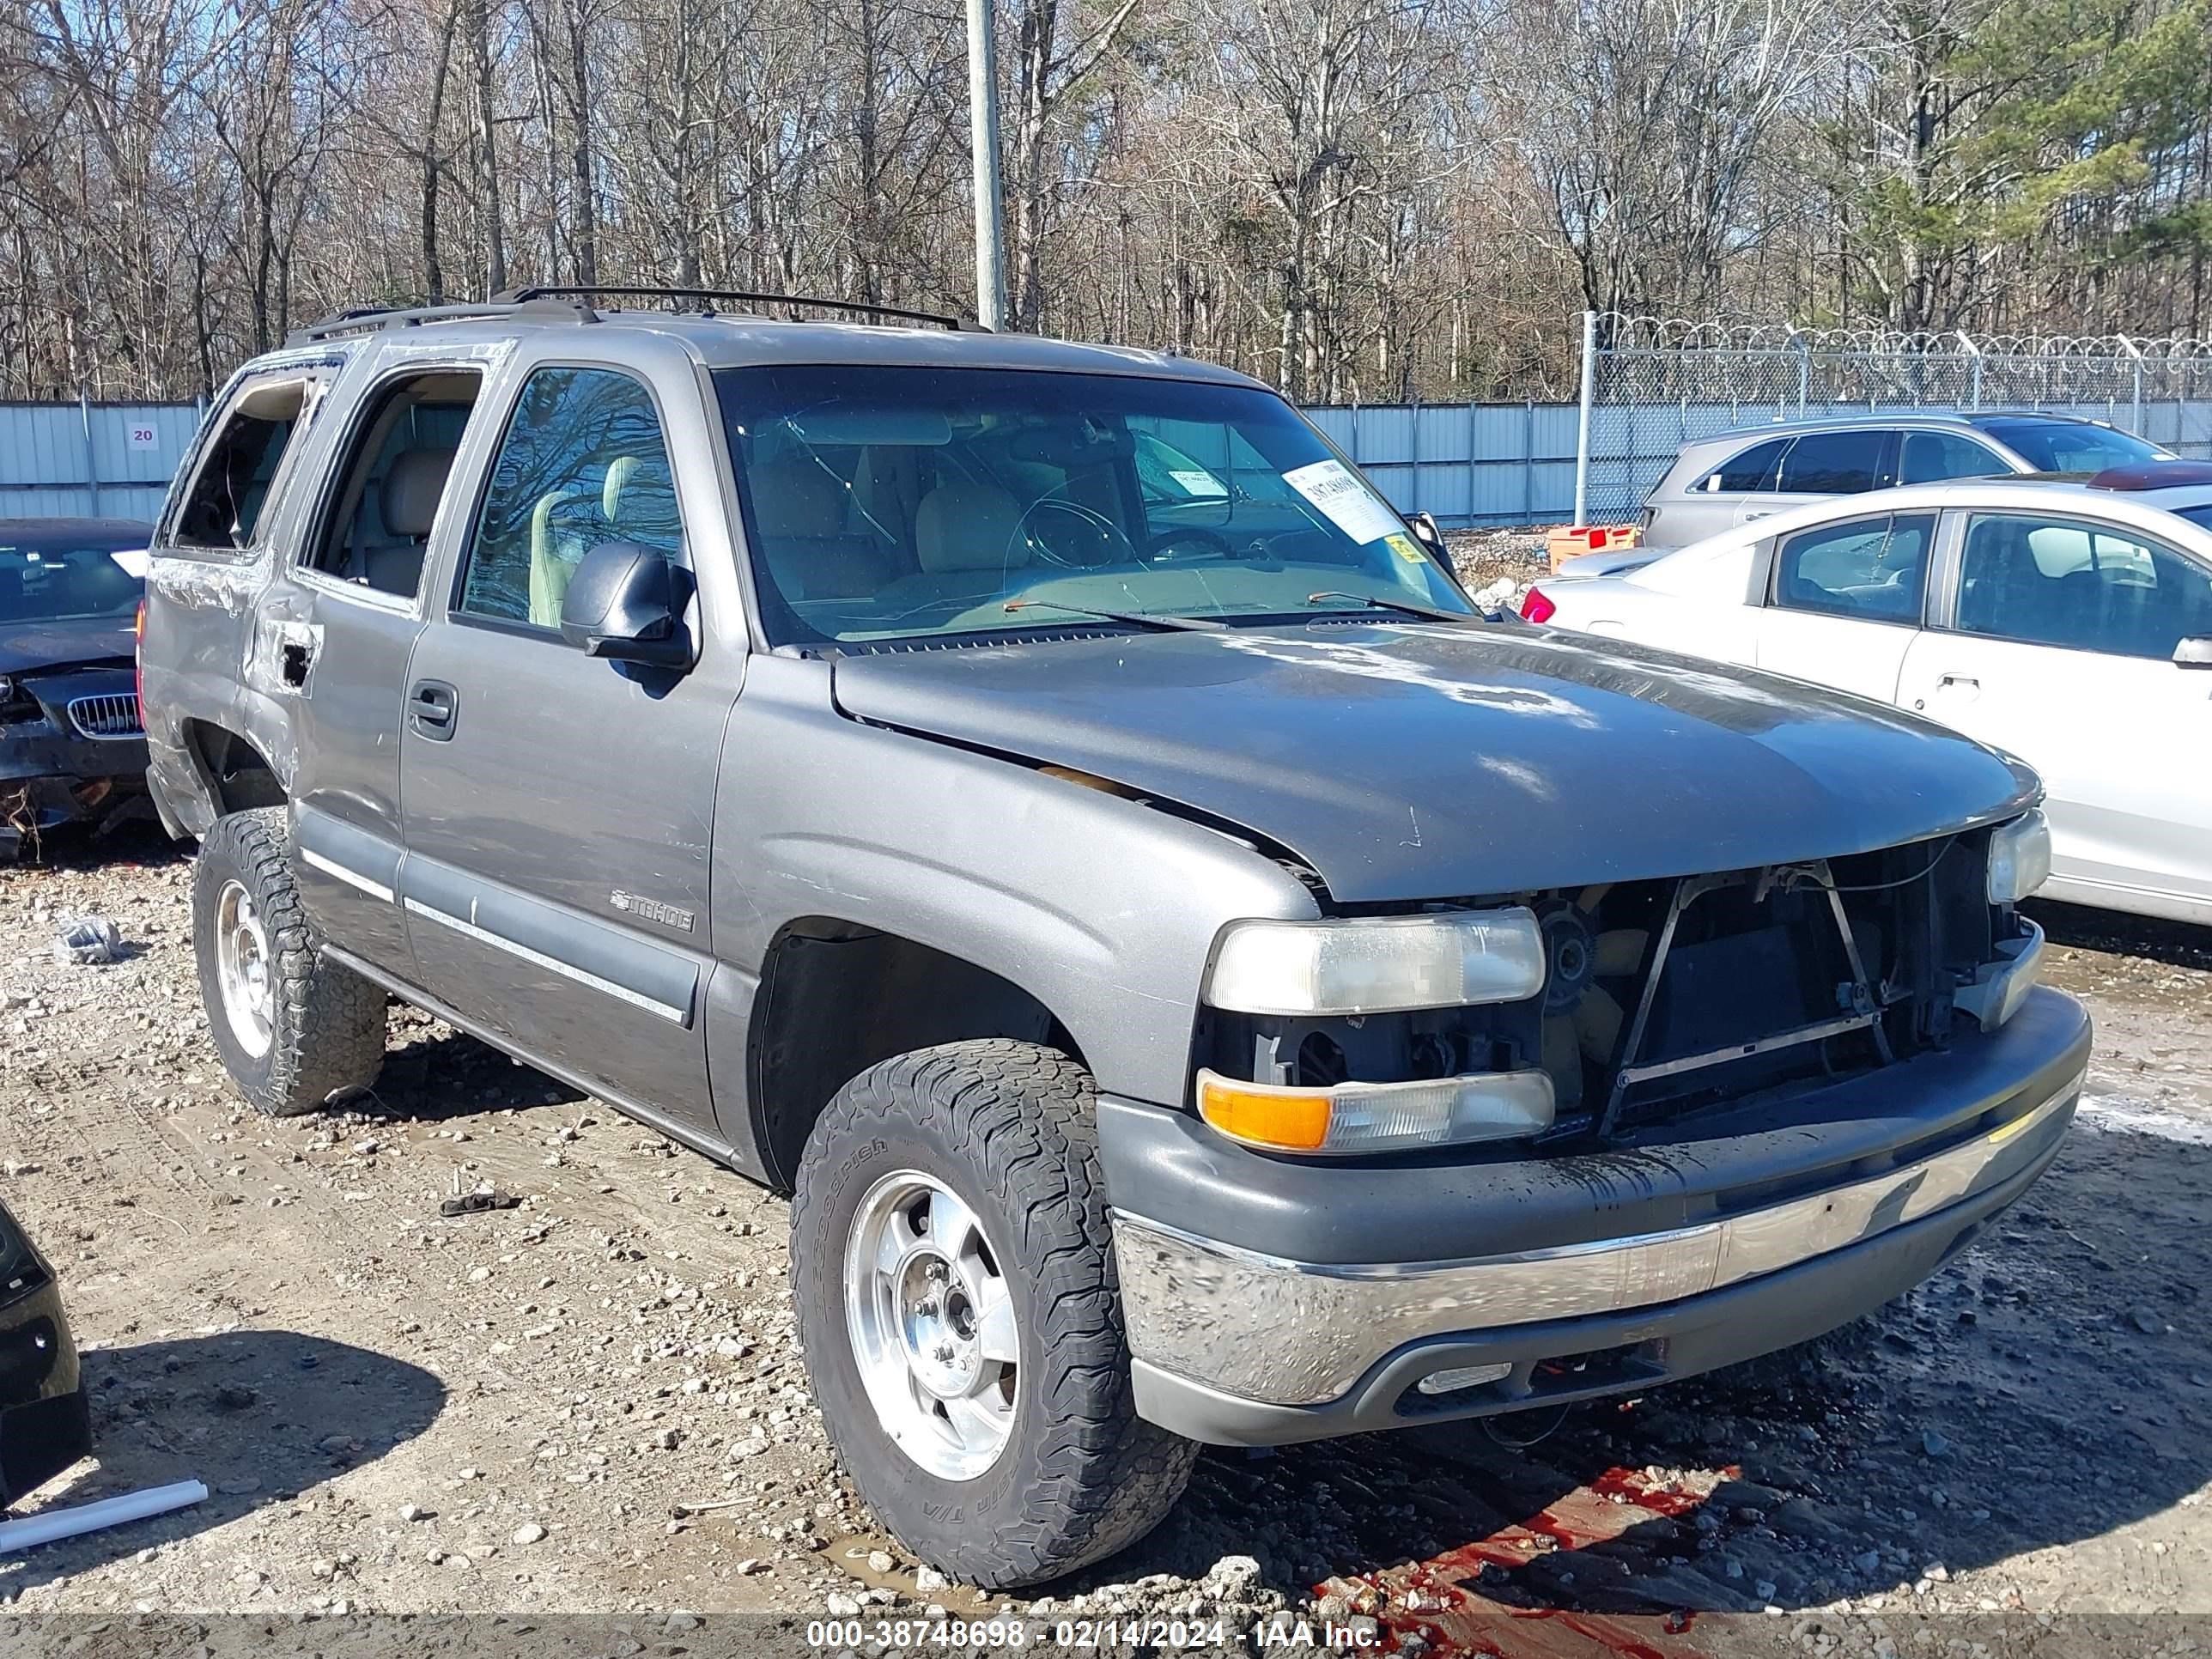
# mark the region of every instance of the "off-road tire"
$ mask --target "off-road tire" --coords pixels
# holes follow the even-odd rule
[[[379,1074],[386,1050],[387,998],[383,989],[324,957],[321,935],[309,921],[295,883],[287,808],[268,806],[221,817],[201,842],[194,866],[192,895],[194,942],[201,992],[212,1041],[236,1088],[259,1111],[273,1117],[314,1112],[336,1095],[368,1087]],[[270,945],[275,991],[271,1038],[267,1052],[257,1057],[240,1043],[223,1010],[214,937],[218,896],[231,880],[240,882],[261,916]]]
[[[1136,1416],[1096,1132],[1092,1079],[1066,1054],[1027,1042],[988,1038],[915,1051],[873,1066],[839,1091],[812,1129],[798,1170],[793,1213],[793,1258],[798,1329],[817,1401],[853,1484],[884,1527],[925,1561],[961,1579],[996,1589],[1050,1581],[1110,1554],[1152,1530],[1172,1509],[1187,1481],[1199,1447]],[[924,1470],[886,1434],[861,1382],[843,1309],[843,1262],[855,1210],[880,1176],[915,1169],[951,1187],[997,1241],[1019,1327],[1016,1417],[1009,1442],[994,1463],[973,1480],[951,1481]]]

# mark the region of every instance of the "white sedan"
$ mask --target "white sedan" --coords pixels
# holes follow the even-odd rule
[[[1522,612],[1529,621],[1626,639],[1815,681],[1923,715],[2023,757],[2044,776],[2054,860],[2044,896],[2142,914],[2212,924],[2212,464],[2170,462],[2102,473],[2088,482],[2032,478],[1963,480],[1820,501],[1725,532],[1620,575],[1546,578],[1530,591]]]

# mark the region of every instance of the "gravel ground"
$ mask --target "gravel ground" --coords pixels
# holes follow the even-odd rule
[[[197,1509],[0,1560],[16,1652],[225,1654],[240,1628],[341,1654],[366,1615],[416,1615],[404,1650],[487,1650],[501,1632],[541,1653],[556,1627],[599,1656],[705,1650],[708,1631],[743,1631],[761,1651],[803,1648],[805,1619],[1012,1609],[1044,1622],[1116,1613],[1219,1617],[1232,1646],[1270,1617],[1417,1651],[1544,1654],[2149,1652],[2212,1633],[2212,1527],[2201,1504],[2212,1463],[2212,1348],[2201,1303],[2212,1276],[2203,1206],[2212,1170],[2212,935],[2050,908],[2057,981],[2088,1000],[2100,1024],[2089,1101],[2052,1173],[1929,1285],[1806,1350],[1568,1418],[1411,1431],[1262,1455],[1207,1454],[1176,1516],[1149,1540],[1049,1597],[988,1601],[915,1572],[842,1490],[794,1352],[782,1202],[420,1015],[394,1010],[392,1063],[362,1110],[270,1122],[235,1101],[207,1043],[191,955],[185,859],[144,836],[0,875],[0,1190],[60,1270],[91,1389],[98,1455],[41,1492],[32,1508],[197,1476],[212,1492]],[[106,967],[64,966],[48,950],[61,921],[89,913],[115,921],[129,955]],[[515,1210],[441,1219],[440,1200],[487,1182],[522,1200]]]
[[[1549,569],[1546,547],[1546,526],[1451,532],[1446,540],[1457,574],[1467,590],[1486,606],[1516,612],[1528,586]]]

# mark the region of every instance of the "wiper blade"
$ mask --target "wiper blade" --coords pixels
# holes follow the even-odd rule
[[[1325,590],[1307,595],[1306,603],[1310,605],[1326,600],[1346,600],[1365,608],[1389,611],[1432,620],[1459,623],[1469,623],[1485,620],[1480,613],[1461,613],[1364,594],[1333,590]]]
[[[1218,631],[1224,625],[1218,621],[1170,613],[1145,613],[1092,608],[1050,600],[1017,599],[1006,603],[1003,609],[1009,613],[1041,606],[1082,617],[1165,631]]]

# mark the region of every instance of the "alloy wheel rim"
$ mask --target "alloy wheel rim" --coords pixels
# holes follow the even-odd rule
[[[973,1480],[995,1464],[1011,1439],[1018,1398],[1018,1328],[1001,1260],[973,1211],[941,1181],[917,1170],[900,1170],[877,1180],[857,1208],[848,1237],[842,1279],[847,1325],[861,1382],[885,1433],[921,1468],[948,1481]]]
[[[262,916],[242,884],[231,879],[220,890],[216,908],[215,933],[218,982],[223,1012],[236,1041],[256,1060],[267,1054],[272,1043],[275,1002],[272,956]]]

